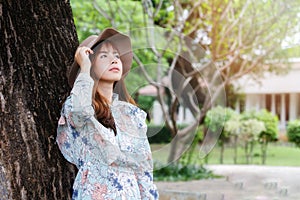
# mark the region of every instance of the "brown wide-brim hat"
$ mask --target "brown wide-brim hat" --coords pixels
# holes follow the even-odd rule
[[[129,37],[127,35],[123,34],[112,28],[108,28],[104,30],[97,36],[98,35],[92,35],[85,39],[79,46],[79,47],[84,46],[88,47],[92,49],[100,42],[107,40],[118,50],[123,67],[123,76],[125,76],[129,71],[131,67],[132,63],[133,54],[132,52],[131,41]],[[80,68],[79,64],[75,61],[74,61],[71,67],[69,74],[68,81],[70,86],[73,87],[73,85],[80,69]]]

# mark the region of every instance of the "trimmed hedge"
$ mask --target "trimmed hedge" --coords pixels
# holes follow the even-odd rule
[[[157,125],[148,125],[148,128],[147,133],[148,139],[150,144],[154,143],[158,144],[163,143],[169,143],[171,140],[171,133],[169,129],[165,126]]]
[[[167,143],[171,142],[172,138],[170,130],[167,127],[163,125],[155,125],[149,124],[148,127],[147,133],[148,139],[150,144],[156,144]],[[179,125],[178,128],[181,129],[185,128],[187,126],[185,125]]]
[[[288,123],[287,130],[287,134],[289,141],[293,143],[298,147],[300,147],[300,120],[293,120]]]
[[[155,181],[181,181],[198,180],[214,178],[221,178],[221,176],[213,174],[213,172],[212,171],[207,169],[201,165],[200,166],[196,165],[189,165],[191,164],[185,165],[173,163],[172,162],[169,166],[161,167],[159,163],[154,163],[154,177]]]

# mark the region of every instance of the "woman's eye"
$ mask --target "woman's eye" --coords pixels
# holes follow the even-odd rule
[[[115,57],[119,59],[120,58],[119,54],[115,54]]]
[[[102,54],[101,53],[100,58],[104,58],[108,56],[106,54]]]

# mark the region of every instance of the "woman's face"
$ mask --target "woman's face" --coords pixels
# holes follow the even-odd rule
[[[96,53],[96,55],[95,59],[93,63],[93,72],[95,76],[95,78],[99,80],[101,82],[109,82],[113,83],[120,80],[122,76],[123,68],[119,53],[118,52],[110,43],[104,43]]]

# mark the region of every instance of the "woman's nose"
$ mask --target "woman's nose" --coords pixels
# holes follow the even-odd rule
[[[117,59],[114,58],[111,62],[111,64],[117,64],[118,63]]]
[[[117,59],[114,57],[112,60],[111,64],[117,64]]]

